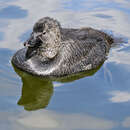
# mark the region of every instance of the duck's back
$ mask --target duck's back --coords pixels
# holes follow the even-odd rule
[[[92,28],[89,28],[85,27],[87,28],[75,29],[72,28],[72,29],[63,28],[61,32],[63,36],[63,40],[71,39],[75,40],[84,41],[91,40],[95,40],[100,41],[107,40],[107,41],[110,46],[113,42],[113,38],[107,34],[103,32]]]
[[[63,37],[64,43],[61,53],[62,53],[62,56],[61,56],[63,60],[61,67],[62,73],[65,73],[70,74],[83,71],[97,68],[97,67],[105,61],[111,45],[113,41],[112,38],[103,32],[89,28],[85,28],[81,29],[63,29],[62,35],[66,37]]]

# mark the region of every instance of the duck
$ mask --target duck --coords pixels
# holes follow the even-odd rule
[[[44,17],[40,19],[34,24],[32,33],[30,35],[29,39],[24,42],[25,47],[17,51],[12,58],[12,64],[19,69],[33,75],[45,77],[61,77],[76,74],[82,72],[86,72],[90,70],[96,69],[99,66],[104,63],[107,58],[110,49],[113,42],[113,38],[109,35],[102,31],[94,29],[90,27],[78,28],[62,28],[59,22],[55,19],[48,17]]]

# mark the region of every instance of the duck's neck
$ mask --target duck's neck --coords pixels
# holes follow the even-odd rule
[[[50,60],[45,54],[45,49],[43,48],[38,48],[37,51],[37,55],[39,59],[43,62],[49,61]]]

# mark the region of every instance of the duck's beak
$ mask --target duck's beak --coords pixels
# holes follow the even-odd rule
[[[35,43],[27,40],[28,41],[24,42],[24,46],[27,47],[34,47],[35,45]]]
[[[39,36],[42,34],[40,33],[32,33],[30,38],[25,42],[24,41],[24,46],[27,47],[33,47],[41,45],[39,44],[41,41],[39,38]]]
[[[28,42],[27,40],[25,43],[24,41],[24,46],[27,47],[34,47],[36,43],[34,42],[29,42],[31,41]]]

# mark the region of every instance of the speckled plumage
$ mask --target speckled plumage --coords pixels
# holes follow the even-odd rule
[[[47,17],[41,19],[34,25],[33,32],[31,36],[27,42],[26,41],[24,45],[29,46],[20,50],[14,55],[12,59],[12,63],[18,68],[29,73],[40,76],[53,77],[57,77],[69,75],[97,68],[97,67],[105,61],[111,45],[113,43],[113,39],[105,33],[91,28],[73,29],[71,29],[61,28],[60,23],[55,20],[51,18]]]

